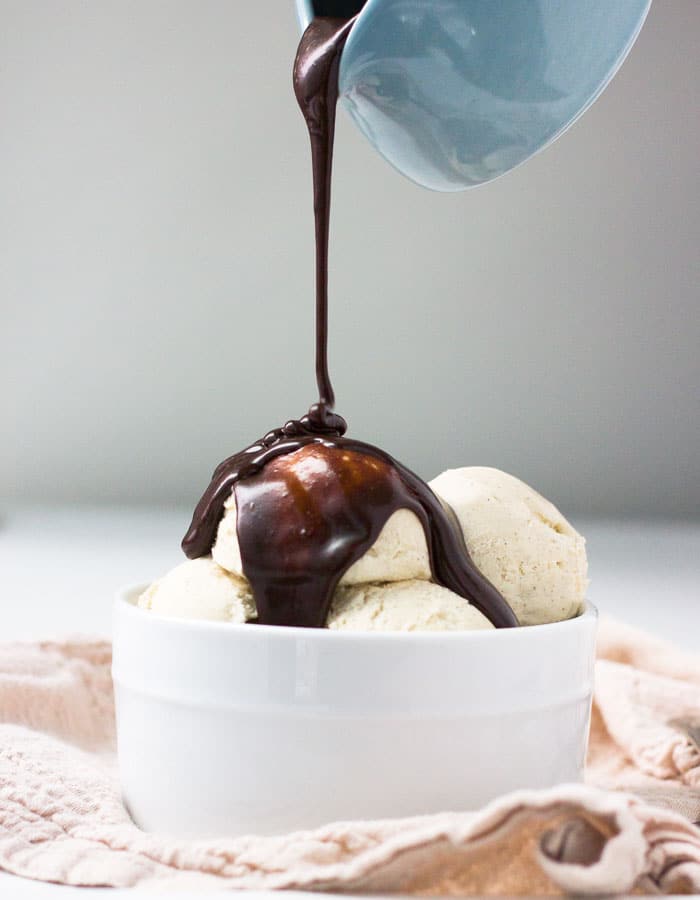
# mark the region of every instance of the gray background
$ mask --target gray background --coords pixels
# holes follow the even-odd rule
[[[291,0],[244,4],[237,0],[0,0],[0,297],[2,301],[0,495],[9,500],[194,503],[218,460],[291,415],[300,415],[314,396],[312,356],[313,272],[309,160],[304,127],[291,93],[290,72],[297,36]],[[451,464],[490,464],[518,473],[572,514],[692,516],[700,511],[700,361],[698,134],[699,0],[656,0],[643,34],[614,83],[582,120],[553,147],[499,182],[468,194],[439,195],[420,190],[393,172],[340,116],[332,232],[332,369],[340,407],[355,435],[381,444],[426,477]]]

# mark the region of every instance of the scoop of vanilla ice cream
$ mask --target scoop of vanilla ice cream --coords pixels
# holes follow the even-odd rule
[[[540,624],[571,618],[579,612],[584,601],[588,582],[585,540],[569,523],[555,506],[519,479],[497,469],[482,467],[468,467],[446,471],[430,482],[431,489],[453,508],[462,529],[468,550],[475,564],[508,601],[522,625]]]
[[[581,610],[587,587],[587,564],[584,540],[553,505],[519,479],[495,469],[480,466],[445,471],[429,485],[455,512],[474,563],[504,596],[523,625],[539,624],[573,617]],[[421,523],[412,511],[401,509],[389,518],[374,545],[346,571],[334,596],[327,627],[352,630],[457,630],[492,627],[483,615],[457,595],[432,582],[427,546]],[[167,615],[243,623],[257,614],[251,588],[243,573],[236,527],[236,503],[232,492],[218,529],[212,555],[183,563],[150,586],[139,599],[139,606]]]
[[[139,607],[169,616],[193,619],[200,619],[242,623],[256,616],[256,609],[251,589],[247,580],[226,571],[216,564],[211,557],[207,556],[184,562],[150,585],[138,599]]]
[[[330,629],[357,631],[438,631],[490,629],[494,627],[480,612],[463,598],[443,587],[426,580],[410,580],[387,583],[356,584],[339,587],[334,596],[327,624]]]
[[[339,584],[360,584],[368,582],[390,582],[417,579],[430,580],[431,574],[427,544],[421,523],[414,513],[406,509],[399,509],[388,519],[375,542],[364,555],[348,568]],[[216,540],[212,550],[212,558],[224,569],[243,578],[243,570],[237,534],[236,520],[237,516],[235,496],[233,492],[225,504],[225,513],[218,527]]]

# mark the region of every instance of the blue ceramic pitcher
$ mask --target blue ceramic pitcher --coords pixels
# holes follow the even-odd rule
[[[304,29],[314,15],[360,15],[344,47],[340,69],[341,101],[361,131],[384,158],[408,178],[428,188],[443,191],[461,190],[489,182],[519,165],[561,135],[603,91],[629,52],[647,15],[652,0],[365,0],[296,0],[300,23]]]

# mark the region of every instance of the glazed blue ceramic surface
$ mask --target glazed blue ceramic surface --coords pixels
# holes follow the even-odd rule
[[[484,184],[510,171],[553,141],[577,119],[605,88],[629,52],[647,15],[652,0],[367,0],[349,37],[341,58],[340,87],[342,102],[361,131],[382,156],[400,172],[424,187],[442,191],[456,191]],[[332,0],[297,0],[297,10],[303,27]]]

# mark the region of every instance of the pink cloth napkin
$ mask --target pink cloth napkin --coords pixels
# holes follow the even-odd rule
[[[114,717],[108,642],[89,640],[0,645],[0,869],[35,879],[75,885],[213,888],[287,888],[355,892],[395,892],[442,895],[476,894],[657,893],[700,892],[700,830],[693,823],[700,818],[700,661],[624,625],[602,621],[587,785],[567,785],[546,791],[511,793],[477,813],[449,813],[411,819],[332,824],[314,831],[271,838],[248,837],[211,841],[185,841],[139,831],[121,806],[114,754]]]

